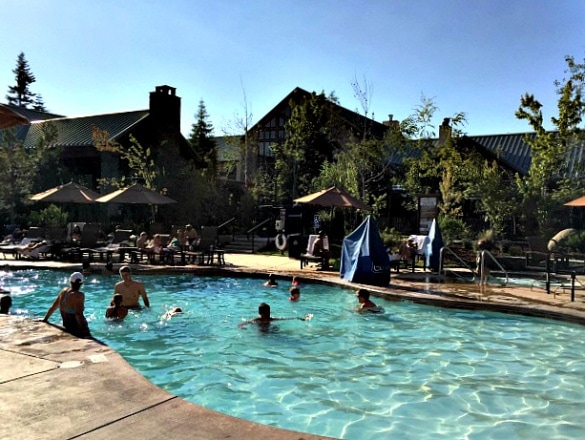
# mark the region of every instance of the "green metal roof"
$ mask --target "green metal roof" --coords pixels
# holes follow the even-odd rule
[[[50,146],[60,146],[64,147],[77,146],[91,146],[94,144],[92,136],[93,127],[96,127],[109,133],[111,139],[116,139],[128,133],[139,123],[149,116],[149,110],[142,110],[119,113],[115,113],[73,118],[60,118],[38,121],[31,123],[24,138],[26,147],[30,147],[35,146],[42,135],[42,129],[44,124],[52,124],[57,130],[57,139]]]

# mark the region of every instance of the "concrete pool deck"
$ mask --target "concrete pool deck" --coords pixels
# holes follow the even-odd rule
[[[327,438],[309,434],[283,430],[230,417],[187,402],[160,389],[141,376],[115,351],[95,340],[78,339],[63,332],[56,326],[16,316],[0,315],[0,411],[4,419],[0,427],[0,438],[31,439],[106,439],[117,438],[140,439],[199,439],[310,440]],[[393,272],[389,288],[364,287],[390,299],[406,300],[452,307],[483,309],[547,317],[585,324],[585,291],[577,290],[575,301],[571,303],[569,291],[559,288],[555,294],[548,294],[542,289],[526,287],[489,287],[481,289],[476,285],[437,284],[433,282],[431,273],[418,270],[414,273],[403,271],[399,274]],[[228,254],[226,258],[227,266],[221,269],[195,266],[173,267],[135,266],[136,271],[161,271],[207,273],[211,270],[216,274],[259,274],[275,273],[285,284],[295,275],[309,281],[334,283],[353,288],[357,287],[339,279],[339,273],[317,271],[313,268],[300,269],[298,260],[276,256]],[[4,260],[4,269],[44,268],[74,271],[81,265],[47,261],[36,262]]]

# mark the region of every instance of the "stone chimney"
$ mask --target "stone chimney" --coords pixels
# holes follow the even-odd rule
[[[383,121],[383,125],[390,127],[394,129],[399,129],[399,126],[400,124],[398,120],[393,120],[393,114],[389,114],[388,117],[389,118],[388,121]]]
[[[155,87],[155,92],[150,92],[150,114],[154,121],[160,124],[168,127],[180,132],[181,104],[181,98],[176,95],[176,88],[165,85]]]
[[[451,136],[452,131],[452,127],[450,125],[450,118],[444,118],[442,123],[439,127],[439,145],[444,145],[446,142]]]

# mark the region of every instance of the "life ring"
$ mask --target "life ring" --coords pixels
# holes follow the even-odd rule
[[[285,234],[283,233],[278,233],[275,238],[275,242],[276,248],[282,251],[286,250],[287,246],[287,238]]]

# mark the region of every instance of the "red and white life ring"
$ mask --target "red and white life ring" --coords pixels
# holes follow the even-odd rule
[[[276,248],[282,251],[286,250],[287,246],[287,238],[285,234],[283,233],[278,233],[275,238],[275,242]]]

